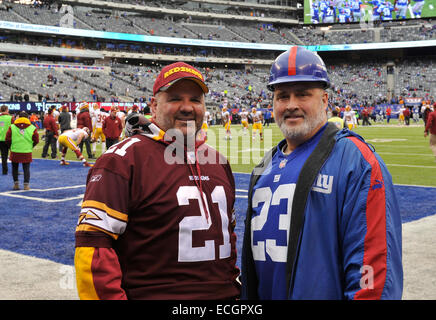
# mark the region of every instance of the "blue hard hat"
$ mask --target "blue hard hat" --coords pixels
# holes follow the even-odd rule
[[[324,83],[326,89],[330,86],[330,81],[327,74],[326,66],[320,56],[315,52],[311,51],[299,46],[294,46],[289,49],[278,56],[271,67],[269,81],[267,87],[269,91],[274,91],[274,85],[276,84],[290,82],[320,82]]]

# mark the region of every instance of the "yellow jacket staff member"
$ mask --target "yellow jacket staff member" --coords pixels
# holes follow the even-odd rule
[[[0,150],[2,166],[2,173],[3,175],[7,175],[8,171],[8,167],[7,160],[9,152],[9,147],[5,141],[5,138],[6,134],[10,127],[12,123],[12,117],[9,113],[9,109],[6,105],[2,105],[0,108]]]
[[[39,137],[38,132],[35,126],[31,124],[31,123],[26,112],[21,111],[18,118],[10,127],[6,134],[5,140],[10,146],[10,158],[12,165],[12,175],[14,183],[13,190],[19,190],[18,171],[20,162],[22,165],[24,176],[24,190],[29,190],[30,174],[30,165],[32,161],[32,153],[33,147],[39,143]]]
[[[328,122],[331,122],[335,124],[340,130],[344,128],[344,120],[338,116],[339,114],[337,110],[332,110],[332,117],[328,119]]]

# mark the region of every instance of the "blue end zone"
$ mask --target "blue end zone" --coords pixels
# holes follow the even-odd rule
[[[6,176],[0,175],[0,248],[27,255],[47,259],[63,264],[74,265],[74,234],[80,208],[81,200],[85,190],[86,177],[89,170],[79,162],[71,161],[69,166],[60,166],[59,161],[35,159],[31,166],[30,191],[12,191],[13,182],[11,174]],[[415,220],[436,213],[434,202],[434,196],[436,188],[405,186],[396,186],[397,193],[399,198],[403,223]],[[237,235],[238,264],[240,267],[240,256],[242,244],[249,178],[250,174],[235,173],[236,189],[236,199],[235,208],[237,223],[235,231]],[[21,174],[19,177],[21,189],[23,177]]]

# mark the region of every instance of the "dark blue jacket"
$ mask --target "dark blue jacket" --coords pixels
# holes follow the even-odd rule
[[[402,229],[400,211],[391,176],[382,160],[362,138],[348,129],[331,134],[332,147],[324,160],[319,164],[320,170],[314,173],[314,179],[302,210],[302,226],[298,235],[295,258],[286,262],[292,271],[284,281],[289,281],[289,299],[401,299],[403,287],[402,246]],[[242,255],[242,299],[258,299],[257,276],[251,249],[251,192],[256,180],[253,173],[251,181]],[[322,152],[324,143],[322,139],[314,152]],[[291,225],[295,216],[292,211]],[[297,182],[296,193],[299,187]]]

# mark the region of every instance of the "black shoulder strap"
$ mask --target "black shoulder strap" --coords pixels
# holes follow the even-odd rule
[[[299,240],[301,235],[304,221],[304,214],[308,195],[321,168],[326,160],[329,156],[336,142],[335,137],[338,130],[336,126],[332,123],[329,122],[319,142],[314,150],[305,163],[298,178],[293,200],[290,229],[288,242],[287,265],[287,283],[288,289],[287,291],[289,294],[293,287],[293,276],[299,244]]]
[[[249,300],[255,300],[259,298],[257,293],[258,287],[258,283],[251,247],[251,228],[252,206],[252,192],[254,186],[260,177],[271,164],[271,160],[273,156],[277,151],[277,147],[274,147],[266,153],[259,165],[255,167],[251,175],[250,180],[248,194],[248,205],[245,220],[245,229],[243,237],[243,243],[241,261],[242,272],[241,275],[241,281],[245,284],[242,288],[242,296]]]

